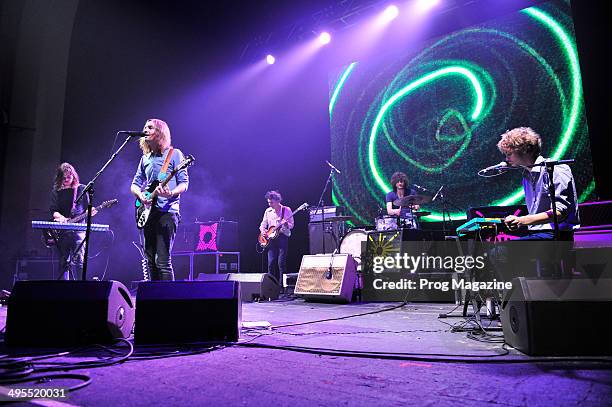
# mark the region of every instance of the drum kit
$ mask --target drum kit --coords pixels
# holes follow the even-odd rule
[[[432,214],[426,211],[416,211],[412,210],[415,205],[424,205],[432,200],[431,196],[414,194],[403,197],[394,201],[394,205],[400,207],[410,207],[412,209],[405,216],[380,216],[375,219],[375,227],[376,231],[384,231],[397,230],[406,228],[411,229],[419,229],[418,218]],[[362,243],[366,242],[368,237],[367,229],[357,228],[351,230],[342,237],[338,253],[351,254],[357,263],[357,270],[361,272],[361,263]],[[336,216],[328,219],[331,221],[348,221],[354,219],[350,216]]]

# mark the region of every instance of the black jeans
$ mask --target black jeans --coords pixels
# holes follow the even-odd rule
[[[282,284],[282,276],[287,273],[286,267],[286,263],[288,251],[288,243],[289,239],[285,234],[281,234],[271,242],[268,248],[268,273],[275,277],[280,284]]]
[[[81,279],[82,277],[83,266],[85,246],[81,243],[85,240],[85,232],[64,231],[59,234],[57,245],[59,253],[59,268],[60,274],[59,279],[67,280],[76,279]]]
[[[166,280],[173,281],[174,277],[171,258],[171,252],[180,216],[177,214],[166,212],[162,212],[154,208],[151,213],[148,221],[143,230],[144,236],[144,249],[152,281]]]

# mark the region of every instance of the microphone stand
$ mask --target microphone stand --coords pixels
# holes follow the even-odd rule
[[[89,241],[91,230],[92,208],[93,208],[94,184],[97,179],[125,146],[133,137],[129,134],[123,143],[96,174],[92,180],[86,185],[84,189],[74,202],[79,202],[87,192],[89,201],[87,209],[87,222],[85,238],[84,242],[85,248],[83,263],[82,280],[85,281],[86,277],[88,262]]]
[[[443,185],[438,191],[432,200],[432,202],[440,198],[442,202],[442,212],[443,232],[445,236],[447,231],[446,224],[446,216],[448,216],[448,222],[452,225],[452,219],[449,207],[450,206],[460,211],[464,211],[463,209],[454,204],[446,198],[446,196],[443,190]]]
[[[322,248],[324,254],[325,252],[325,214],[323,204],[323,199],[329,185],[332,180],[333,173],[334,169],[330,169],[330,172],[319,200],[316,208],[321,210],[322,218],[321,220],[322,224]]]
[[[573,159],[567,159],[565,160],[547,161],[543,161],[542,163],[525,166],[523,167],[527,168],[540,167],[545,167],[547,172],[549,181],[548,184],[548,192],[550,197],[553,220],[554,231],[553,240],[558,241],[560,237],[558,217],[556,207],[556,196],[554,184],[554,168],[556,165],[567,164],[571,164],[576,161]]]

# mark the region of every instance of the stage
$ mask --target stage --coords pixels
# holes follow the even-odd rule
[[[460,316],[462,308],[452,304],[415,303],[368,303],[334,304],[310,303],[289,296],[276,301],[242,304],[243,329],[238,344],[218,344],[211,348],[193,346],[135,347],[132,355],[123,363],[93,368],[89,366],[69,373],[89,375],[91,383],[58,401],[79,405],[95,406],[180,405],[421,405],[598,406],[608,405],[612,392],[612,358],[573,358],[529,357],[499,342],[499,323],[481,319],[490,336],[475,335],[471,340],[466,332],[452,332],[452,326],[468,328],[476,326]],[[80,350],[77,354],[34,362],[36,368],[51,367],[42,362],[61,362],[72,364],[85,362],[106,363],[119,359],[130,351],[128,345],[120,343],[112,348],[93,347]],[[59,349],[29,350],[3,348],[3,362],[18,356],[57,353]],[[83,380],[57,379],[43,385],[49,387],[69,387],[81,384]],[[3,395],[12,387],[34,386],[33,383],[1,384]],[[6,306],[0,309],[0,324],[4,327]],[[266,321],[271,327],[244,328],[244,325],[264,326]],[[448,318],[439,318],[439,314],[449,314]]]

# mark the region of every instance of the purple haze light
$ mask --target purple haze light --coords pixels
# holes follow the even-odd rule
[[[431,9],[437,5],[440,1],[441,0],[417,0],[416,7],[417,11],[421,12],[425,12]]]

